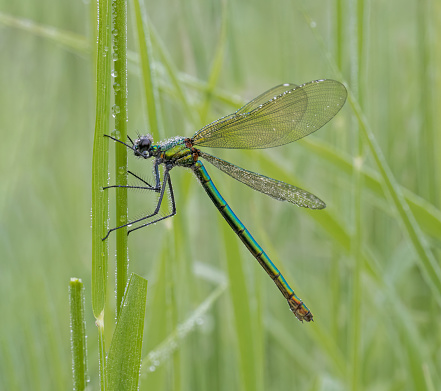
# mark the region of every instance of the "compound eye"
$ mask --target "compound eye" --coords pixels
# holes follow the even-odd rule
[[[149,149],[151,145],[151,141],[150,139],[146,137],[143,137],[140,139],[139,148],[141,151],[145,151]]]
[[[135,142],[135,146],[136,152],[138,152],[140,154],[144,154],[144,152],[149,151],[150,148],[152,144],[152,140],[151,137],[147,136],[143,136],[136,140]]]

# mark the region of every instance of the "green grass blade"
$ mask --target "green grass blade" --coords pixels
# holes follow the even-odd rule
[[[150,372],[156,371],[159,366],[164,365],[174,352],[188,335],[188,334],[196,329],[199,321],[213,306],[217,299],[225,292],[227,285],[225,282],[218,285],[214,291],[195,309],[187,319],[179,324],[167,338],[147,354],[147,356],[143,358],[140,373],[141,371],[141,377],[145,377]]]
[[[84,314],[85,301],[84,294],[84,287],[81,279],[71,278],[69,285],[70,320],[71,338],[72,363],[73,381],[73,390],[84,390],[87,384],[87,363],[86,326]]]
[[[99,365],[98,372],[99,370],[100,390],[103,391],[107,391],[107,380],[106,376],[107,362],[107,357],[105,339],[104,316],[104,312],[101,312],[100,316],[96,319],[95,323],[98,329],[98,345]]]
[[[221,73],[224,57],[227,35],[227,31],[228,21],[226,9],[226,2],[222,2],[222,8],[221,27],[219,36],[215,52],[214,57],[209,76],[207,88],[206,95],[201,112],[201,119],[204,124],[207,120],[207,117],[210,106],[212,102],[212,92],[215,88]]]
[[[404,197],[422,230],[426,233],[439,240],[441,239],[441,211],[425,200],[407,189],[403,187],[401,187]],[[320,158],[325,160],[337,168],[342,174],[350,175],[353,169],[354,163],[353,159],[329,145],[313,137],[310,137],[301,141],[302,145]],[[364,165],[361,168],[362,180],[365,188],[371,191],[377,196],[382,198],[387,201],[387,191],[383,185],[380,175]]]
[[[128,118],[127,95],[127,0],[114,0],[112,4],[113,24],[113,69],[112,73],[114,78],[114,105],[112,109],[112,114],[115,119],[115,131],[113,136],[125,142],[127,138],[127,124]],[[127,226],[116,230],[116,287],[117,313],[119,313],[121,303],[126,288],[128,268]],[[127,170],[128,166],[127,155],[127,148],[121,148],[120,143],[115,143],[115,184],[122,186],[127,185]],[[116,223],[118,226],[126,224],[128,220],[127,212],[128,208],[127,193],[127,189],[123,188],[115,188],[116,200]]]
[[[96,105],[96,117],[93,150],[92,171],[92,305],[95,318],[99,317],[104,310],[106,295],[108,252],[107,242],[103,242],[102,238],[106,235],[108,227],[108,192],[101,189],[107,185],[108,175],[108,140],[103,134],[108,134],[110,111],[110,55],[108,51],[110,44],[110,35],[109,31],[110,19],[110,5],[109,0],[100,0],[98,4],[99,8],[98,29],[97,63],[96,78],[97,82]]]
[[[256,345],[253,336],[253,318],[251,314],[250,304],[245,275],[244,271],[241,264],[238,239],[229,226],[222,220],[220,222],[224,238],[225,248],[225,256],[227,265],[229,285],[234,315],[234,329],[238,343],[240,373],[242,384],[242,389],[252,391],[259,390],[257,380],[262,374],[258,376],[256,372],[255,353]]]
[[[147,14],[144,8],[144,4],[138,0],[133,0],[134,10],[134,15],[140,58],[140,65],[144,91],[144,97],[146,105],[146,111],[148,118],[150,132],[153,136],[154,140],[159,140],[165,138],[160,112],[161,112],[159,94],[157,83],[157,77],[153,65],[153,60],[152,47],[150,39],[150,30],[148,22]]]
[[[382,178],[400,218],[400,219],[417,255],[417,264],[422,271],[428,286],[433,290],[436,301],[441,305],[441,271],[440,267],[432,253],[425,238],[408,205],[405,200],[401,189],[391,171],[376,140],[374,135],[368,124],[366,119],[352,93],[349,93],[348,100],[352,107],[369,146],[371,152],[376,162]]]
[[[51,40],[54,42],[63,46],[67,49],[71,50],[80,54],[89,54],[90,50],[89,42],[84,36],[68,31],[51,26],[41,24],[29,19],[19,18],[0,12],[0,24],[26,31],[34,35]]]
[[[112,340],[107,360],[107,389],[113,391],[134,390],[138,390],[139,372],[140,366],[144,324],[147,289],[147,281],[136,274],[132,274],[128,286],[126,293],[121,304],[121,308]]]

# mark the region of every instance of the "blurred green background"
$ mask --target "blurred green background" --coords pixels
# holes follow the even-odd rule
[[[291,145],[264,151],[210,151],[238,165],[305,188],[328,203],[325,211],[307,211],[263,196],[207,166],[220,191],[314,314],[314,324],[299,323],[269,278],[226,225],[189,170],[172,170],[178,213],[172,220],[133,233],[129,238],[130,270],[149,279],[140,390],[441,390],[440,274],[441,222],[440,199],[441,189],[440,76],[441,48],[437,40],[441,32],[441,3],[433,1],[356,1],[304,2],[303,1],[146,1],[165,137],[190,136],[208,122],[235,111],[241,104],[277,84],[331,78],[347,83],[352,97],[335,119],[314,135]],[[1,131],[0,242],[0,390],[59,390],[72,388],[69,322],[68,280],[77,276],[85,282],[90,388],[99,389],[97,335],[91,308],[91,167],[95,109],[95,2],[30,1],[12,2],[0,0],[0,127]],[[148,132],[144,98],[140,83],[132,8],[129,3],[129,135]],[[384,156],[385,172],[379,169],[356,115],[357,103]],[[135,217],[154,208],[154,201],[136,193],[128,214]],[[151,177],[151,166],[130,158],[129,166],[144,177]],[[402,191],[415,220],[398,207]],[[109,308],[114,307],[113,284],[109,282]],[[173,76],[186,95],[178,95]],[[114,280],[112,259],[109,265],[109,279]],[[114,312],[108,311],[108,322],[112,323]]]

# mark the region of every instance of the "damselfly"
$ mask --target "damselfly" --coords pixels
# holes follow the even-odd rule
[[[129,145],[111,136],[106,136],[130,148],[136,156],[146,159],[154,158],[155,185],[151,185],[129,171],[129,173],[143,182],[146,186],[107,186],[112,187],[139,188],[159,192],[158,204],[153,213],[120,226],[109,230],[104,240],[115,230],[136,223],[142,224],[128,231],[129,232],[152,224],[177,214],[170,175],[170,170],[176,166],[191,168],[210,198],[227,222],[275,283],[288,302],[290,309],[300,321],[311,321],[313,316],[307,307],[296,295],[277,268],[232,210],[216,188],[200,158],[203,158],[228,175],[256,190],[282,201],[288,201],[296,205],[312,209],[325,209],[325,203],[311,193],[283,182],[246,170],[200,150],[199,147],[239,149],[261,149],[279,146],[298,140],[319,129],[335,116],[345,103],[347,92],[343,84],[333,80],[317,80],[299,86],[292,84],[285,84],[274,87],[251,101],[234,113],[211,123],[195,133],[192,138],[179,137],[154,145],[151,135],[141,136]],[[158,214],[168,186],[173,210],[164,217]],[[161,182],[159,165],[165,165]]]

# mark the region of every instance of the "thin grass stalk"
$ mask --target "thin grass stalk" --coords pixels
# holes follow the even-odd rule
[[[115,129],[114,136],[119,139],[125,142],[127,138],[128,111],[127,102],[127,0],[113,0],[112,4],[113,22],[113,55],[114,99],[115,103],[112,109],[115,120]],[[117,314],[119,314],[121,302],[124,296],[128,275],[128,247],[127,226],[116,230],[116,302]],[[128,167],[127,154],[127,149],[122,147],[119,143],[115,143],[115,178],[116,185],[123,186],[127,186],[127,171]],[[128,211],[127,189],[123,188],[116,188],[116,223],[118,226],[127,224],[128,220],[127,209]]]
[[[344,10],[343,4],[343,0],[336,0],[336,21],[335,26],[336,36],[335,40],[336,46],[335,56],[338,69],[342,69],[343,63],[343,41],[344,34],[343,36],[344,19],[343,8]]]
[[[254,391],[258,389],[255,363],[254,359],[255,355],[254,335],[251,327],[253,318],[251,312],[245,275],[240,257],[239,245],[238,240],[229,226],[221,217],[218,217],[219,224],[222,226],[223,239],[225,244],[225,254],[227,265],[230,292],[232,305],[234,313],[234,330],[238,342],[239,364],[240,371],[241,389],[249,391]]]
[[[421,173],[426,171],[427,167],[431,167],[431,175],[417,175],[418,187],[421,191],[422,196],[438,207],[440,206],[440,199],[437,187],[434,178],[440,178],[440,174],[439,167],[435,164],[436,160],[435,155],[439,154],[439,149],[435,149],[437,144],[433,141],[437,138],[433,132],[434,128],[434,103],[433,105],[435,87],[433,89],[433,72],[432,65],[433,47],[431,40],[430,32],[433,22],[431,16],[431,9],[430,5],[431,1],[423,0],[414,4],[416,17],[416,29],[418,45],[417,44],[418,54],[416,57],[418,61],[417,65],[418,91],[419,97],[418,101],[419,123],[418,136],[415,140],[420,144],[418,150],[423,150],[424,154],[420,155],[416,160],[417,172]]]
[[[0,12],[0,24],[11,27],[27,31],[33,35],[43,37],[72,50],[84,54],[88,54],[90,50],[90,46],[88,40],[83,36],[67,30],[57,29],[52,26],[41,24],[29,19],[19,18]]]
[[[350,93],[348,98],[357,118],[371,152],[377,164],[380,174],[396,208],[402,224],[412,244],[417,256],[417,264],[420,268],[426,282],[434,293],[434,297],[440,306],[441,304],[441,269],[431,251],[428,244],[405,199],[402,191],[390,169],[359,105],[355,98]]]
[[[108,169],[108,140],[103,134],[108,134],[110,111],[110,57],[109,53],[110,39],[110,0],[97,0],[98,10],[98,40],[96,60],[97,70],[96,119],[93,150],[92,177],[92,306],[98,329],[99,349],[99,374],[101,391],[105,391],[106,355],[104,337],[104,311],[106,300],[108,257],[108,244],[101,239],[106,235],[108,227],[108,193],[101,189],[107,185]]]
[[[153,46],[156,52],[161,64],[165,69],[170,79],[171,84],[174,88],[178,98],[183,107],[185,111],[186,116],[191,119],[191,123],[195,123],[195,110],[191,106],[185,93],[182,87],[182,84],[186,85],[181,76],[173,62],[165,44],[164,44],[152,23],[148,24],[149,30],[149,35],[151,39],[152,46]]]
[[[350,359],[349,364],[350,371],[349,376],[349,388],[354,391],[360,389],[360,379],[361,365],[360,354],[362,326],[361,321],[362,311],[361,307],[362,301],[363,289],[361,279],[361,274],[363,270],[363,265],[361,249],[362,237],[362,193],[363,185],[361,171],[364,159],[363,152],[363,144],[358,126],[355,126],[354,155],[355,156],[352,175],[353,191],[352,195],[353,205],[353,225],[354,233],[351,237],[351,257],[353,261],[352,289],[351,300],[351,327],[348,334],[350,351],[349,354]],[[350,49],[352,61],[351,62],[352,69],[351,74],[353,76],[352,83],[356,91],[361,102],[363,97],[361,80],[363,69],[363,15],[362,11],[363,7],[363,0],[354,0],[352,2],[350,18],[354,21],[350,24],[352,28]]]
[[[80,391],[84,390],[87,384],[87,361],[86,338],[86,328],[84,312],[84,287],[82,281],[73,277],[69,284],[69,295],[70,311],[71,321],[70,319],[71,337],[72,365],[73,377],[73,389]]]
[[[99,366],[98,371],[99,369],[100,391],[106,391],[107,387],[106,382],[107,382],[106,369],[106,360],[107,356],[106,351],[105,338],[104,331],[105,333],[104,324],[104,313],[103,311],[97,319],[96,319],[95,323],[98,329],[98,346],[99,362]]]
[[[204,124],[206,122],[210,105],[212,101],[212,92],[215,88],[221,72],[223,63],[226,43],[227,34],[228,14],[226,11],[226,1],[222,1],[222,12],[221,27],[219,37],[214,56],[214,59],[211,67],[210,74],[208,80],[208,88],[206,92],[206,98],[202,107],[201,114],[201,120]]]
[[[149,133],[153,135],[154,140],[159,140],[164,138],[163,124],[162,121],[159,94],[155,69],[153,65],[153,59],[152,46],[150,38],[150,31],[147,14],[143,3],[138,0],[132,0],[134,10],[134,14],[140,59],[141,76],[142,76],[144,91],[144,98],[149,127]]]
[[[99,318],[104,310],[106,299],[106,293],[108,258],[108,249],[107,242],[103,242],[102,238],[106,235],[108,227],[108,193],[101,189],[107,185],[108,171],[108,139],[103,135],[108,133],[110,112],[110,57],[108,51],[110,43],[110,0],[98,0],[98,34],[96,82],[97,89],[96,98],[96,118],[93,149],[92,174],[92,307],[95,318]]]

